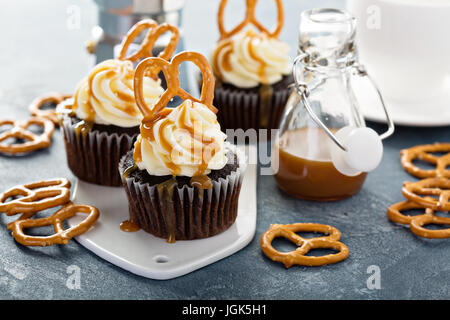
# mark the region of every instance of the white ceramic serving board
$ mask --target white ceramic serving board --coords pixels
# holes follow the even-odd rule
[[[450,83],[445,95],[441,97],[437,97],[418,101],[396,101],[385,97],[385,103],[392,119],[396,125],[414,126],[421,127],[429,127],[446,126],[450,125]],[[354,81],[355,86],[354,90],[362,109],[365,118],[374,121],[384,123],[386,122],[386,118],[379,100],[374,90],[369,86],[367,81]]]
[[[222,259],[242,249],[253,239],[256,228],[257,205],[256,198],[257,166],[253,164],[247,166],[241,190],[237,218],[235,223],[226,231],[213,237],[199,240],[181,241],[171,244],[142,230],[133,233],[123,232],[119,227],[121,222],[128,219],[128,202],[125,192],[122,188],[104,187],[79,181],[76,185],[73,199],[74,203],[95,205],[100,211],[100,218],[93,228],[86,233],[76,238],[79,243],[102,258],[124,269],[141,276],[154,279],[163,280],[178,277],[186,274]],[[70,227],[83,219],[82,214],[69,220]],[[249,152],[255,152],[255,147],[250,147]]]

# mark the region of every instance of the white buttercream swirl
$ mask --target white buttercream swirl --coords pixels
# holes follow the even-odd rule
[[[141,121],[143,117],[136,104],[134,95],[133,84],[134,71],[133,64],[129,61],[124,61],[112,59],[101,62],[95,67],[87,78],[83,79],[78,85],[74,97],[74,102],[73,109],[78,118],[99,124],[112,125],[123,127],[132,127],[140,125]],[[147,76],[144,80],[144,94],[147,105],[152,106],[164,92],[159,79],[155,81]]]
[[[291,71],[291,63],[289,55],[290,50],[289,45],[269,36],[265,33],[256,33],[253,29],[249,29],[229,38],[218,42],[212,56],[212,63],[216,76],[224,82],[229,83],[241,88],[250,88],[255,87],[261,84],[273,84],[281,80],[284,75],[288,75]]]
[[[148,125],[144,123],[141,127],[141,133],[135,145],[134,158],[139,169],[148,171],[149,175],[161,176],[168,175],[193,177],[192,176],[209,174],[211,170],[218,170],[223,168],[227,162],[225,147],[226,134],[222,132],[216,116],[207,106],[187,99],[181,105],[174,109],[166,109],[168,115]]]

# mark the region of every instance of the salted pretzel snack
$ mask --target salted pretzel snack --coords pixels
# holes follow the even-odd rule
[[[423,145],[417,146],[407,149],[401,151],[401,164],[407,172],[419,178],[424,178],[441,177],[450,178],[450,170],[446,169],[450,164],[450,143],[437,143],[435,144]],[[437,169],[429,170],[423,170],[412,163],[417,159],[435,165]],[[442,156],[436,156],[431,153],[447,153]]]
[[[450,218],[436,216],[433,209],[427,208],[414,202],[408,201],[404,201],[395,204],[388,208],[387,214],[390,220],[397,223],[409,225],[412,232],[418,236],[426,238],[450,238],[450,228],[439,230],[430,230],[423,227],[430,224],[443,225],[450,225]],[[424,214],[412,216],[405,215],[401,212],[415,209],[420,209],[424,210]]]
[[[450,211],[450,205],[449,201],[450,195],[450,179],[442,178],[430,178],[416,182],[405,182],[402,189],[402,193],[407,199],[411,201],[419,204],[427,208],[434,209],[432,210]],[[432,196],[430,197],[421,197],[423,196]]]
[[[138,22],[132,27],[124,38],[121,44],[121,49],[118,58],[120,60],[128,60],[132,62],[136,62],[143,58],[152,57],[153,55],[152,51],[157,40],[166,32],[171,32],[171,38],[165,49],[157,56],[165,60],[170,60],[176,49],[180,36],[178,28],[167,23],[159,25],[153,20],[149,19],[145,19]],[[129,46],[142,31],[149,29],[141,45],[139,50],[130,56],[126,56]],[[157,68],[150,70],[148,70],[147,75],[155,76],[160,72]]]
[[[221,0],[218,13],[218,24],[220,35],[220,40],[228,38],[234,35],[244,29],[247,25],[251,24],[257,28],[260,32],[264,32],[269,36],[275,38],[279,36],[282,30],[284,23],[284,15],[283,4],[282,0],[274,0],[276,4],[277,8],[277,24],[275,30],[271,32],[258,21],[255,14],[255,10],[259,0],[246,0],[246,14],[244,20],[234,28],[230,31],[226,31],[224,23],[225,10],[229,0]]]
[[[68,203],[54,214],[46,218],[17,220],[8,225],[8,229],[12,231],[12,234],[16,241],[26,246],[48,246],[58,244],[67,244],[69,240],[84,233],[90,229],[99,218],[99,212],[97,208],[87,205],[76,205],[72,203]],[[53,226],[55,233],[49,236],[31,236],[24,234],[23,230],[29,228],[45,227],[43,226]],[[87,214],[87,218],[77,225],[64,230],[62,223],[66,220],[73,217],[78,213]]]
[[[31,214],[67,203],[70,199],[70,188],[71,184],[69,180],[65,179],[51,179],[53,180],[48,180],[30,183],[20,186],[16,186],[1,194],[0,195],[0,212],[4,212],[9,216],[14,215],[19,213],[26,214]],[[8,202],[4,202],[9,198],[18,196],[22,197]],[[25,215],[23,218],[31,216],[29,215]]]
[[[211,68],[207,59],[202,54],[194,52],[182,52],[177,55],[169,62],[161,58],[155,57],[143,59],[136,69],[134,79],[134,83],[136,102],[141,112],[144,116],[143,122],[152,120],[156,118],[160,112],[164,112],[165,107],[175,96],[179,96],[183,100],[189,99],[193,101],[202,103],[215,113],[217,113],[217,109],[213,105],[215,79]],[[143,87],[144,76],[148,68],[154,68],[156,67],[163,71],[167,84],[167,89],[152,109],[147,105],[144,98]],[[201,70],[203,82],[200,100],[195,98],[180,87],[179,70],[180,64],[187,61],[194,63]]]
[[[51,120],[57,126],[59,122],[57,114],[56,109],[42,110],[41,109],[45,104],[52,103],[56,105],[73,96],[69,94],[62,94],[54,92],[51,92],[40,96],[33,100],[29,107],[30,113],[34,116],[45,118]]]
[[[26,153],[49,147],[51,143],[51,137],[54,131],[55,126],[53,122],[45,118],[33,117],[25,121],[5,120],[0,120],[0,127],[8,125],[13,127],[0,134],[0,153],[3,153],[13,155]],[[43,133],[39,134],[34,133],[27,128],[32,125],[36,125],[43,128]],[[24,142],[10,144],[3,142],[9,138],[13,138],[25,140]]]
[[[262,250],[271,260],[283,263],[288,268],[293,265],[312,266],[318,266],[340,262],[348,257],[349,253],[348,247],[344,244],[338,241],[341,235],[340,231],[333,227],[328,225],[308,223],[298,223],[288,225],[272,224],[268,230],[263,233],[260,239],[260,245]],[[284,237],[300,247],[293,251],[284,253],[276,250],[272,245],[272,241],[278,237]],[[305,256],[310,250],[323,248],[333,249],[339,251],[337,254],[330,254],[318,257],[312,256]],[[328,236],[307,239],[296,234],[296,232],[318,232],[328,234]]]

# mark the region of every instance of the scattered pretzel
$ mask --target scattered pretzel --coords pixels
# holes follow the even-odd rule
[[[432,230],[422,227],[429,224],[446,225],[450,225],[450,218],[439,217],[434,214],[434,210],[429,208],[425,208],[421,205],[410,201],[404,201],[395,204],[388,208],[387,215],[391,221],[402,224],[409,225],[412,232],[418,236],[426,238],[450,238],[450,228],[441,230]],[[402,211],[411,210],[414,209],[420,209],[424,210],[424,214],[413,216],[408,216],[403,214]]]
[[[275,0],[277,8],[277,25],[274,31],[271,32],[259,22],[256,18],[255,11],[258,1],[259,0],[246,0],[246,13],[245,18],[243,21],[230,31],[226,31],[224,23],[225,10],[229,0],[221,0],[218,13],[218,25],[221,38],[219,39],[221,40],[229,38],[244,29],[247,25],[251,24],[255,26],[260,32],[264,32],[269,36],[275,38],[279,36],[282,30],[284,23],[284,12],[282,0]]]
[[[405,182],[402,191],[403,195],[409,200],[428,208],[435,210],[450,211],[450,205],[449,201],[450,195],[450,180],[445,178],[431,178],[423,180],[416,182]],[[429,197],[420,197],[422,196],[434,196],[438,198]]]
[[[445,169],[450,165],[450,143],[437,143],[435,144],[423,145],[417,146],[407,149],[401,151],[401,161],[402,165],[407,172],[419,178],[445,177],[450,179],[450,170]],[[436,169],[432,170],[425,170],[418,167],[412,163],[416,159],[430,163],[436,166]],[[440,157],[432,155],[431,153],[447,153]]]
[[[70,182],[66,179],[55,179],[51,180],[36,182],[14,187],[5,192],[0,195],[0,212],[4,212],[9,216],[20,213],[33,215],[34,213],[67,203],[70,199]],[[8,198],[17,196],[21,196],[23,197],[4,203]],[[29,217],[29,215],[27,215],[22,218]]]
[[[90,229],[99,218],[99,212],[97,208],[87,205],[75,205],[71,203],[68,203],[54,214],[46,218],[17,220],[8,225],[8,229],[12,231],[12,234],[16,241],[26,246],[48,246],[58,244],[67,244],[69,240],[84,233]],[[51,224],[54,228],[55,233],[50,236],[30,236],[24,234],[23,229],[50,226]],[[78,213],[83,213],[88,215],[86,219],[76,226],[71,227],[68,229],[64,230],[62,223],[66,220],[73,217]]]
[[[13,155],[26,153],[49,147],[51,143],[51,138],[55,127],[52,121],[44,118],[32,117],[26,121],[4,120],[0,120],[0,126],[11,125],[12,128],[0,134],[0,153],[3,153]],[[42,134],[35,134],[27,129],[32,125],[37,125],[43,127],[44,131]],[[13,138],[27,140],[22,143],[16,143],[8,144],[3,142],[9,138]]]
[[[157,40],[166,32],[171,32],[171,38],[166,48],[157,56],[163,59],[169,61],[176,49],[180,36],[178,28],[170,24],[166,23],[159,25],[153,20],[149,19],[145,19],[138,22],[132,27],[124,38],[121,44],[121,49],[118,58],[120,60],[128,60],[132,62],[136,62],[144,58],[153,56],[152,51]],[[129,46],[140,33],[148,28],[148,31],[138,51],[129,56],[126,56]],[[159,69],[151,69],[153,70],[148,70],[147,75],[155,76],[159,73]]]
[[[260,245],[262,250],[271,260],[283,263],[289,269],[292,265],[313,266],[318,266],[340,262],[348,257],[349,253],[348,247],[344,244],[338,241],[341,235],[340,231],[333,227],[328,225],[308,223],[297,223],[288,225],[272,224],[268,230],[263,233],[260,240]],[[289,240],[299,246],[295,251],[285,253],[277,251],[272,245],[272,241],[278,237],[283,237]],[[312,249],[319,249],[321,248],[328,248],[337,250],[339,253],[326,255],[319,257],[305,255]],[[328,236],[308,239],[302,237],[296,234],[296,232],[318,232],[328,234]]]
[[[36,98],[32,102],[29,107],[30,113],[34,116],[45,118],[50,120],[56,125],[60,124],[57,116],[56,109],[44,110],[40,109],[46,104],[51,103],[55,104],[55,106],[59,104],[65,100],[73,96],[69,94],[62,94],[54,92],[51,92]]]
[[[134,86],[136,102],[141,112],[144,116],[144,121],[155,119],[160,112],[164,112],[164,109],[167,105],[175,96],[179,96],[183,100],[191,99],[191,100],[205,104],[212,112],[217,113],[217,109],[213,105],[215,79],[208,61],[202,54],[194,52],[182,52],[175,56],[170,63],[163,59],[154,57],[145,59],[140,63],[136,69],[134,79]],[[146,103],[144,98],[143,87],[144,77],[145,73],[148,68],[157,68],[162,70],[165,76],[167,84],[167,89],[152,109]],[[201,71],[203,80],[201,96],[200,100],[195,98],[180,87],[179,70],[180,64],[187,61],[193,62]]]

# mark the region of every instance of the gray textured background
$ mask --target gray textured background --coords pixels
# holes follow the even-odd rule
[[[272,177],[260,177],[258,183],[258,219],[256,236],[249,246],[232,256],[188,275],[169,281],[154,281],[130,274],[94,255],[73,241],[69,245],[44,248],[29,248],[16,244],[4,226],[10,219],[0,216],[0,298],[41,299],[175,299],[179,298],[196,299],[244,298],[266,299],[371,299],[375,298],[402,299],[450,298],[449,240],[423,240],[412,235],[406,228],[389,223],[385,213],[387,206],[402,199],[400,189],[403,181],[412,179],[401,169],[398,150],[418,144],[450,140],[450,127],[429,129],[398,128],[396,134],[385,143],[385,155],[381,166],[369,176],[362,191],[351,199],[334,203],[316,203],[297,200],[284,195],[278,190]],[[27,106],[35,96],[50,90],[71,92],[77,83],[88,71],[94,61],[84,52],[83,43],[90,37],[90,29],[96,22],[95,6],[88,0],[15,0],[0,3],[0,114],[25,119],[28,115]],[[350,249],[350,257],[342,263],[318,268],[293,267],[287,271],[281,264],[271,262],[261,254],[258,241],[261,234],[272,223],[291,223],[295,222],[316,222],[330,224],[342,230],[342,240]],[[66,165],[65,154],[60,133],[55,132],[52,148],[21,158],[0,157],[0,190],[22,183],[53,177],[67,177],[75,181]],[[207,53],[217,38],[216,20],[217,0],[187,0],[185,15],[186,48]],[[287,23],[282,38],[290,43],[295,53],[299,12],[303,9],[314,6],[343,6],[342,1],[334,0],[286,0]],[[73,4],[79,5],[82,14],[81,29],[72,30],[66,29],[67,7]],[[81,267],[81,290],[71,290],[66,287],[67,269],[71,264]],[[381,290],[367,290],[367,269],[371,264],[381,267]],[[269,8],[261,14],[268,16]],[[375,125],[378,130],[384,129]]]

